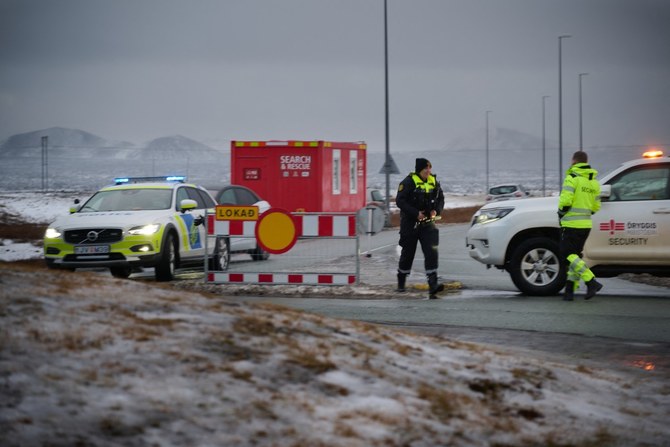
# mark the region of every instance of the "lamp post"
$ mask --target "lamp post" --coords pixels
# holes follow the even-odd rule
[[[489,190],[489,114],[493,112],[490,111],[485,111],[486,131],[486,188],[485,193],[488,194]]]
[[[384,56],[385,78],[385,165],[386,169],[385,176],[385,207],[388,213],[390,209],[390,159],[389,136],[389,87],[388,64],[388,37],[387,0],[384,0]]]
[[[583,125],[582,114],[582,77],[588,75],[588,73],[579,73],[579,150],[583,152],[583,128],[582,123]]]
[[[42,160],[42,187],[43,191],[48,190],[48,136],[41,136]]]
[[[558,57],[559,67],[559,77],[558,75],[559,83],[558,87],[559,121],[559,127],[558,131],[559,135],[559,173],[558,177],[559,181],[559,191],[561,190],[562,184],[562,177],[563,173],[562,160],[563,155],[562,153],[563,149],[562,132],[562,40],[566,38],[570,38],[570,35],[562,35],[558,37],[559,51]]]
[[[542,183],[543,197],[547,196],[546,195],[546,118],[546,99],[551,96],[546,96],[542,96]]]

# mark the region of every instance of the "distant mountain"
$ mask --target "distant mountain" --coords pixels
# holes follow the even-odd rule
[[[129,142],[110,140],[80,130],[55,127],[48,129],[14,135],[0,145],[0,188],[16,190],[48,186],[54,188],[96,189],[109,183],[116,176],[157,176],[181,174],[187,176],[194,183],[213,185],[217,188],[230,181],[230,155],[216,150],[204,144],[180,135],[157,138],[145,144],[134,144]],[[48,149],[46,158],[42,157],[41,139],[48,135]]]
[[[49,158],[105,158],[123,160],[152,159],[156,158],[165,159],[180,159],[187,158],[210,159],[221,158],[221,152],[194,140],[180,135],[157,138],[143,145],[138,145],[125,141],[109,140],[82,130],[57,127],[14,135],[10,137],[0,145],[0,156],[7,157],[41,157],[41,140],[43,136],[48,136],[48,150]]]
[[[146,147],[134,152],[130,158],[140,158],[153,157],[165,159],[180,158],[189,157],[187,158],[210,159],[217,159],[222,157],[222,153],[202,143],[180,135],[174,135],[155,139],[147,143]]]
[[[120,142],[106,139],[82,130],[56,127],[46,129],[40,130],[14,135],[10,137],[0,146],[0,150],[16,149],[41,147],[41,139],[44,135],[48,137],[48,143],[50,147],[96,148],[119,147],[131,147],[135,145],[124,141]]]
[[[0,145],[0,155],[14,157],[30,157],[41,155],[42,137],[48,137],[48,152],[54,156],[83,157],[106,155],[118,150],[128,150],[135,146],[130,142],[109,140],[81,130],[58,127],[51,128],[13,135]]]
[[[54,147],[71,146],[91,148],[98,148],[106,146],[106,140],[102,138],[87,132],[75,129],[70,129],[58,127],[52,127],[52,128],[40,130],[14,135],[8,138],[1,146],[2,150],[41,147],[41,138],[48,135],[49,145]]]
[[[542,138],[522,132],[511,129],[503,128],[491,128],[489,131],[489,150],[536,150],[541,149],[543,144]],[[486,129],[481,129],[456,138],[444,145],[443,149],[449,151],[471,151],[473,150],[482,151],[486,149]],[[546,140],[545,145],[555,147],[556,143],[547,141]]]

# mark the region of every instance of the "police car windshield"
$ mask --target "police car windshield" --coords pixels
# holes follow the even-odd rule
[[[134,189],[126,189],[99,191],[83,205],[79,212],[125,211],[150,210],[162,210],[171,208],[172,193],[172,189],[133,188]]]

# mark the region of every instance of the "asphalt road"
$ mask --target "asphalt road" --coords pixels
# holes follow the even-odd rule
[[[512,283],[507,273],[494,269],[489,269],[470,258],[463,242],[467,225],[442,225],[440,229],[440,274],[445,281],[459,281],[464,285],[460,291],[443,295],[439,300],[426,300],[424,292],[415,292],[402,296],[392,293],[385,299],[355,299],[300,297],[247,297],[239,299],[254,302],[272,302],[332,317],[357,320],[396,326],[424,333],[522,350],[529,350],[539,355],[615,367],[626,369],[653,370],[657,374],[670,376],[670,289],[631,282],[615,278],[601,279],[605,287],[595,299],[586,302],[578,296],[574,302],[564,302],[558,297],[533,297],[521,295]],[[361,264],[361,282],[387,288],[395,282],[397,231],[389,230],[369,238],[363,237],[360,242],[361,250],[370,254],[369,258],[363,257]],[[423,260],[418,253],[409,283],[424,283]]]

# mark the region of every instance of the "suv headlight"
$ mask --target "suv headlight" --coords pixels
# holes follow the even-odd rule
[[[501,219],[506,216],[514,210],[514,208],[490,208],[492,209],[480,210],[475,214],[473,224],[485,224],[493,222]]]
[[[57,228],[53,228],[49,227],[45,232],[45,236],[43,236],[47,239],[55,239],[59,238],[63,235],[62,234]]]
[[[128,234],[133,235],[151,235],[157,233],[160,228],[160,224],[149,224],[146,225],[134,227],[128,230]]]

